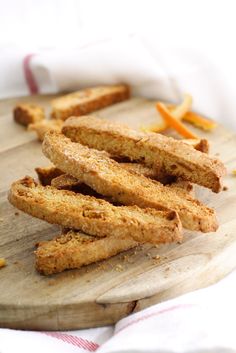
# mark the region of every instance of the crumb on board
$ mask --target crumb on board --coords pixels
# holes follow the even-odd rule
[[[0,268],[2,268],[6,266],[6,262],[5,258],[0,258]]]
[[[226,187],[225,185],[223,188],[223,191],[227,191],[228,189],[227,185]]]
[[[160,260],[161,258],[161,256],[159,255],[157,255],[152,258],[155,260]]]
[[[16,212],[14,213],[16,217],[17,216],[19,215],[19,212]]]
[[[125,269],[121,266],[123,265],[117,264],[115,268],[115,269],[117,272],[121,272]]]

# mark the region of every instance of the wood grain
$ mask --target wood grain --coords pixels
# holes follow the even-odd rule
[[[0,257],[5,257],[8,265],[0,270],[0,327],[42,330],[64,330],[100,326],[114,323],[123,317],[151,305],[201,287],[206,286],[219,280],[236,267],[236,222],[235,218],[236,200],[236,179],[231,172],[236,166],[236,136],[220,126],[213,132],[207,134],[191,127],[191,129],[201,137],[206,137],[211,141],[211,154],[219,153],[221,159],[225,162],[229,172],[225,180],[228,190],[216,195],[203,188],[196,188],[196,193],[202,201],[216,209],[221,226],[216,233],[203,234],[190,232],[185,232],[184,242],[180,244],[165,245],[158,247],[147,245],[118,255],[106,261],[90,265],[78,270],[69,271],[49,277],[40,276],[34,269],[34,250],[36,242],[53,237],[60,230],[55,226],[49,225],[45,222],[35,219],[13,208],[7,201],[7,191],[12,181],[27,175],[35,176],[34,170],[35,166],[47,166],[49,163],[41,152],[41,145],[36,139],[34,134],[27,131],[12,121],[12,108],[19,99],[0,102],[0,156],[1,166],[0,189]],[[153,123],[158,119],[154,103],[141,98],[133,98],[132,100],[114,105],[98,112],[98,116],[121,121],[127,123],[134,128]],[[23,101],[33,101],[42,105],[48,110],[52,96],[25,97]]]

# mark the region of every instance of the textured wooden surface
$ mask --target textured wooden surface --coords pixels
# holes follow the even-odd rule
[[[12,108],[17,100],[0,101],[0,163],[1,167],[0,182],[0,257],[5,257],[8,265],[0,270],[0,327],[28,329],[60,330],[84,328],[111,324],[129,314],[151,305],[201,287],[214,283],[236,267],[236,222],[235,218],[236,202],[236,178],[230,173],[236,166],[236,136],[222,127],[217,128],[213,133],[205,134],[195,130],[199,135],[207,137],[211,142],[211,154],[218,154],[226,164],[229,174],[224,181],[229,190],[216,194],[202,188],[196,190],[198,197],[207,204],[216,208],[221,226],[217,233],[205,234],[186,232],[183,244],[163,246],[158,248],[148,245],[129,251],[105,261],[85,267],[79,270],[69,271],[49,277],[40,276],[34,269],[34,246],[36,242],[50,238],[59,232],[58,228],[26,215],[12,207],[7,200],[7,191],[11,182],[28,174],[34,176],[34,166],[45,166],[49,164],[41,152],[41,145],[36,139],[33,133],[26,132],[24,128],[14,123],[12,119]],[[98,112],[99,116],[123,121],[136,128],[142,125],[155,121],[157,117],[153,103],[140,98],[135,98],[130,101],[118,104]],[[36,97],[27,100],[38,102],[48,108],[48,102],[52,97]],[[160,256],[159,260],[154,258]]]

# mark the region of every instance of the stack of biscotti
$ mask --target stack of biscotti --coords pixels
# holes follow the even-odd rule
[[[49,241],[40,242],[36,251],[36,267],[42,274],[50,274],[82,266],[99,260],[108,258],[120,252],[144,243],[160,244],[181,241],[183,237],[182,228],[203,232],[215,232],[218,226],[215,211],[193,197],[193,183],[207,187],[215,192],[220,192],[222,185],[222,178],[226,172],[224,165],[218,160],[196,149],[193,145],[158,134],[138,132],[120,124],[89,116],[71,117],[63,124],[62,132],[50,131],[45,135],[42,147],[44,155],[53,163],[52,167],[36,169],[41,183],[38,183],[30,177],[14,182],[9,193],[9,201],[20,210],[50,223],[57,224],[63,228],[62,234]]]

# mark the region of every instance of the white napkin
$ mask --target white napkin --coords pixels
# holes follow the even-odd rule
[[[125,35],[120,37],[86,42],[75,49],[61,50],[51,50],[36,52],[12,49],[4,49],[0,58],[0,98],[38,93],[51,93],[74,90],[85,87],[102,84],[112,84],[122,82],[130,83],[134,95],[142,95],[150,98],[166,100],[176,102],[181,100],[183,93],[188,92],[194,96],[194,109],[217,120],[223,120],[227,124],[227,117],[226,113],[229,105],[226,84],[222,80],[220,75],[211,63],[203,56],[189,49],[175,49],[159,48],[157,43],[150,43],[146,40],[135,35]]]
[[[78,352],[119,353],[227,353],[236,352],[236,340],[235,327],[236,307],[235,303],[236,291],[236,271],[217,284],[207,288],[186,294],[180,297],[153,306],[121,320],[114,327],[107,327],[85,330],[66,332],[32,332],[0,329],[0,353],[28,353],[55,352],[59,353]]]

